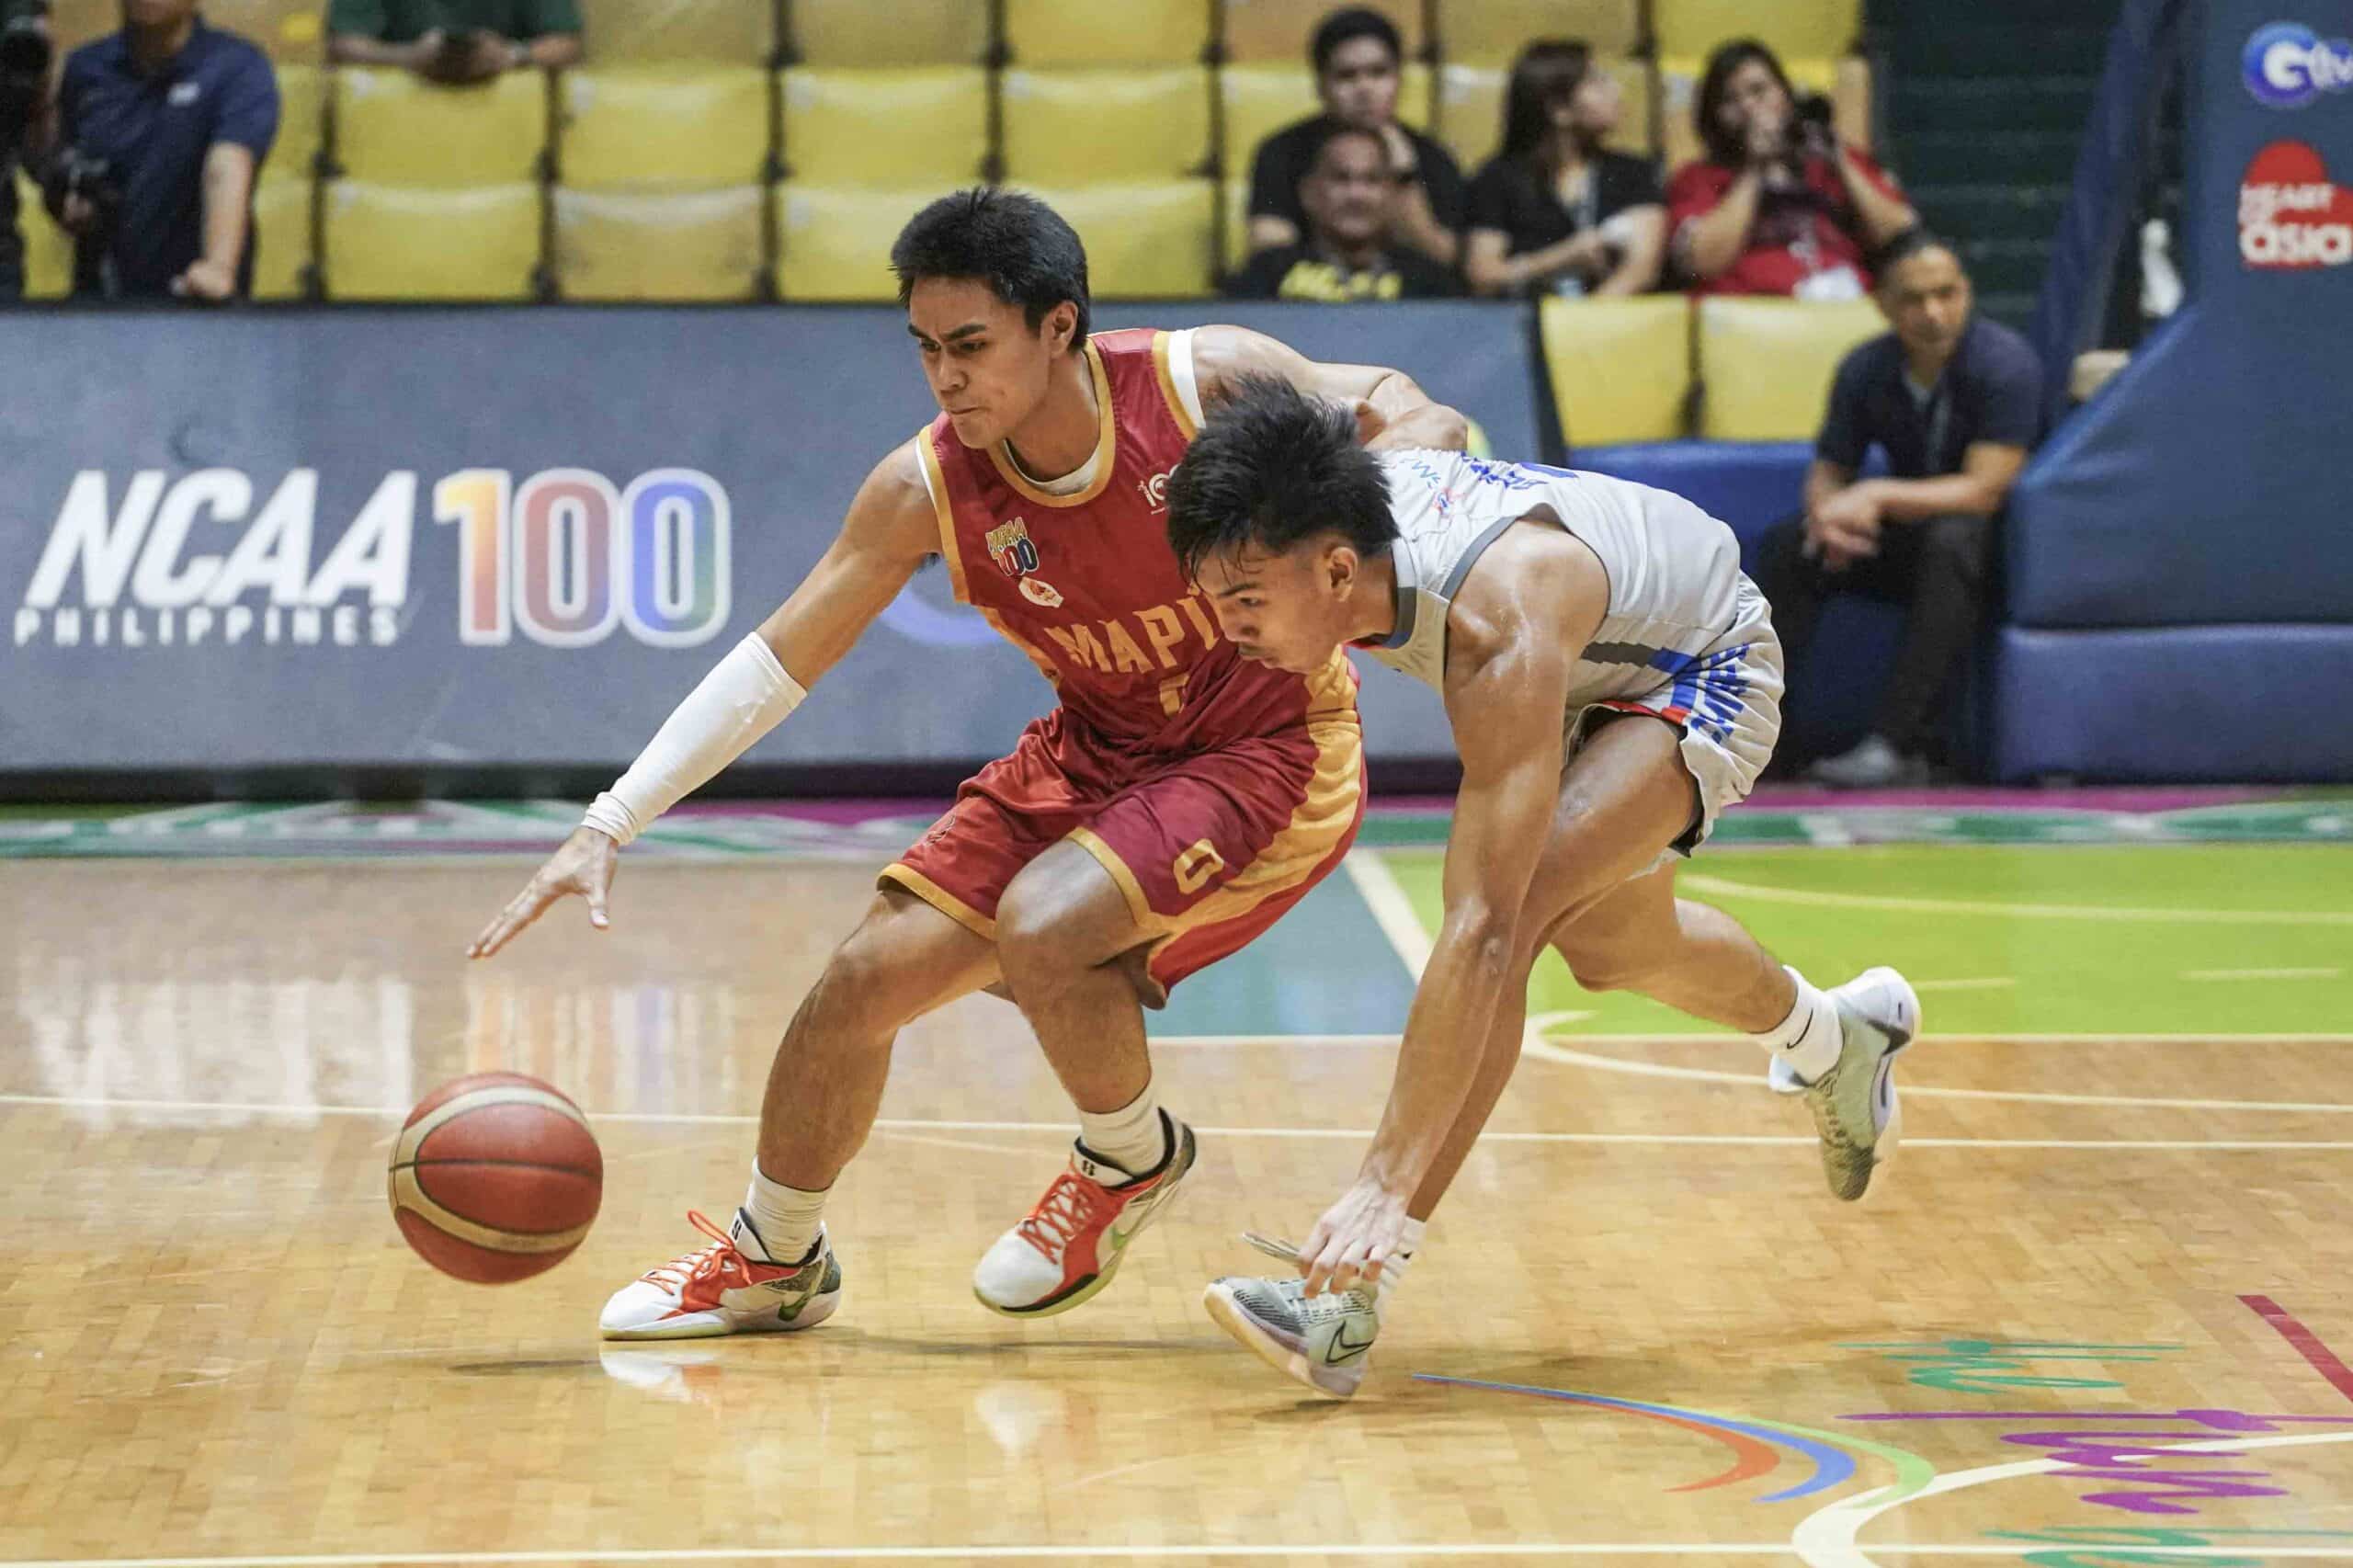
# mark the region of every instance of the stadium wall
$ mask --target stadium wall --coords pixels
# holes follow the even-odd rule
[[[817,559],[869,466],[933,412],[895,309],[359,310],[209,315],[27,312],[10,322],[11,363],[39,369],[0,381],[0,574],[12,621],[0,707],[0,789],[19,798],[585,790],[610,778],[724,649],[756,625]],[[935,789],[1006,745],[1051,697],[1031,665],[953,600],[938,567],[927,568],[803,710],[747,756],[741,788]],[[1524,317],[1468,304],[1392,311],[1197,305],[1102,308],[1100,326],[1233,320],[1269,328],[1313,356],[1403,366],[1465,407],[1502,453],[1542,450],[1531,329]],[[1366,670],[1367,742],[1392,788],[1453,750],[1436,699],[1386,670]]]

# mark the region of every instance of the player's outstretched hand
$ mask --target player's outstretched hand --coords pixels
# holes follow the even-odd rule
[[[608,927],[608,897],[620,849],[613,838],[593,827],[584,825],[575,829],[533,876],[528,884],[473,940],[465,952],[471,960],[491,957],[559,899],[576,893],[587,901],[591,926],[601,932]]]
[[[1401,1245],[1408,1195],[1392,1193],[1374,1182],[1360,1178],[1321,1217],[1298,1253],[1299,1267],[1307,1279],[1306,1294],[1345,1290],[1360,1280],[1369,1287],[1377,1281],[1384,1265]]]

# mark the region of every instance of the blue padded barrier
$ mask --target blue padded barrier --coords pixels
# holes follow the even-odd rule
[[[2126,781],[2340,781],[2353,777],[2353,625],[2226,625],[2197,628],[2070,631],[2006,628],[1999,636],[1995,668],[1995,770],[1999,780],[2015,783],[2056,776]]]

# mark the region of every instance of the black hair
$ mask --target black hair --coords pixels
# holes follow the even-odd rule
[[[1272,377],[1238,377],[1225,399],[1214,408],[1171,477],[1168,492],[1167,530],[1171,546],[1189,578],[1211,558],[1252,550],[1279,554],[1327,531],[1336,531],[1367,557],[1386,554],[1397,538],[1385,473],[1377,459],[1359,445],[1353,411]]]
[[[1796,92],[1779,59],[1765,43],[1752,37],[1727,41],[1711,53],[1694,103],[1695,129],[1711,162],[1735,169],[1745,161],[1745,145],[1740,135],[1722,126],[1718,112],[1726,96],[1732,74],[1751,62],[1764,64],[1795,105]]]
[[[1067,300],[1075,306],[1078,320],[1070,352],[1081,352],[1089,334],[1091,313],[1086,257],[1082,242],[1067,222],[1048,205],[1029,195],[999,187],[979,187],[960,190],[929,203],[904,225],[889,255],[902,307],[908,303],[916,282],[930,278],[972,278],[985,283],[1003,302],[1019,306],[1033,332],[1054,307]]]
[[[1529,43],[1514,63],[1507,85],[1498,157],[1521,161],[1549,179],[1558,174],[1548,163],[1554,108],[1574,97],[1590,72],[1592,62],[1588,46],[1579,40],[1544,39]]]
[[[1404,57],[1403,39],[1394,24],[1380,11],[1356,6],[1333,12],[1323,20],[1311,38],[1310,57],[1314,73],[1320,78],[1326,73],[1332,55],[1346,43],[1366,37],[1378,39],[1385,45],[1393,61],[1402,63]]]
[[[1325,149],[1336,141],[1352,137],[1369,140],[1380,149],[1385,168],[1387,157],[1387,143],[1381,132],[1369,127],[1335,120],[1330,120],[1324,123],[1314,139],[1313,150],[1308,160],[1308,168],[1312,171],[1319,163]]]
[[[1928,250],[1941,249],[1953,256],[1957,264],[1961,261],[1959,247],[1923,225],[1915,224],[1900,232],[1877,251],[1871,259],[1871,267],[1882,281],[1900,264]]]

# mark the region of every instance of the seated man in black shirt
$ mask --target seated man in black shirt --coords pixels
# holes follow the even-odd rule
[[[1228,297],[1344,302],[1447,296],[1460,292],[1453,273],[1415,250],[1391,247],[1387,240],[1399,196],[1387,170],[1384,148],[1377,132],[1346,125],[1329,126],[1300,190],[1308,231],[1304,242],[1256,253],[1244,269],[1226,282]]]
[[[1806,485],[1805,511],[1770,529],[1762,542],[1759,577],[1784,646],[1793,687],[1827,595],[1847,590],[1908,604],[1907,627],[1870,734],[1845,754],[1817,763],[1808,776],[1838,788],[1881,788],[1922,782],[1958,664],[1977,630],[1989,565],[1994,521],[2041,429],[2041,366],[2027,340],[1998,323],[1973,317],[1971,284],[1952,247],[1915,228],[1894,240],[1881,258],[1876,299],[1894,330],[1851,351],[1839,367]],[[1856,473],[1874,443],[1886,451],[1891,478],[1857,480]]]
[[[1410,249],[1448,268],[1457,264],[1467,192],[1459,166],[1440,144],[1399,122],[1396,116],[1403,56],[1402,40],[1394,26],[1376,10],[1353,8],[1334,12],[1317,28],[1309,51],[1324,112],[1272,134],[1261,143],[1255,155],[1249,200],[1248,245],[1252,252],[1297,244],[1307,227],[1300,190],[1325,135],[1337,123],[1374,132],[1381,138],[1388,173],[1400,187],[1400,199],[1391,206],[1385,240],[1392,251]]]

